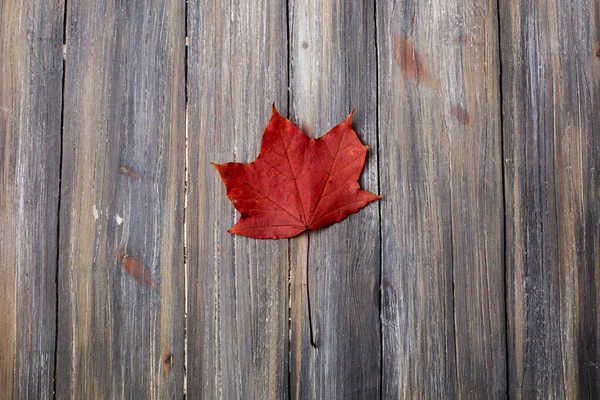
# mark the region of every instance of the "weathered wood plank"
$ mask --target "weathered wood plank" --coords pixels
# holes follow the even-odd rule
[[[2,320],[0,339],[0,379],[1,397],[26,399],[30,398],[49,399],[53,395],[55,345],[57,235],[61,133],[63,9],[64,3],[59,0],[45,2],[5,0],[0,5],[0,275],[0,313]]]
[[[600,180],[600,3],[596,0],[533,2],[512,0],[500,3],[503,80],[504,147],[506,192],[508,339],[510,395],[514,398],[599,398],[600,382],[598,369],[600,345],[599,338],[600,323],[597,294],[600,288]]]
[[[189,282],[188,346],[188,394],[190,398],[225,399],[281,399],[288,395],[288,240],[262,241],[231,235],[227,232],[238,216],[226,196],[226,191],[217,171],[209,163],[222,163],[231,161],[250,162],[258,155],[263,129],[271,115],[271,105],[274,101],[285,116],[287,108],[287,34],[285,2],[276,1],[262,2],[244,1],[222,2],[191,0],[188,8],[189,144],[190,184],[187,213]]]
[[[379,204],[374,203],[340,223],[319,231],[311,232],[310,263],[310,282],[314,332],[318,348],[311,348],[306,299],[306,267],[307,239],[306,234],[290,240],[291,256],[291,369],[290,390],[292,398],[351,399],[380,397],[380,335],[378,290],[380,274]],[[320,137],[343,120],[356,107],[353,125],[363,143],[372,147],[361,180],[361,187],[374,193],[378,193],[377,162],[377,121],[375,23],[373,2],[292,0],[289,4],[289,18],[291,30],[291,120],[299,125],[310,137]]]
[[[185,131],[185,4],[179,1],[86,2],[75,0],[68,2],[64,129],[60,227],[57,398],[179,398],[183,397],[184,329],[183,215]]]
[[[503,246],[503,221],[498,40],[496,1],[457,0],[449,2],[423,2],[403,1],[377,3],[377,42],[379,53],[380,180],[383,194],[382,209],[383,266],[382,270],[383,398],[500,398],[506,395]]]

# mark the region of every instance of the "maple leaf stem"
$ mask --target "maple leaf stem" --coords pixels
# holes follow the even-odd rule
[[[306,272],[306,283],[307,293],[308,315],[309,320],[310,338],[310,343],[313,348],[317,348],[314,338],[313,332],[312,317],[311,309],[310,294],[309,266],[310,250],[310,230],[307,230],[307,249]]]

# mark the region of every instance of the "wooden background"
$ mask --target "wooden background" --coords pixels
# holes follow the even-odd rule
[[[596,398],[600,397],[600,0],[316,1],[100,0],[0,0],[0,398],[382,399],[513,398]],[[305,290],[306,236],[276,241],[258,241],[226,233],[237,217],[212,162],[253,160],[273,104],[312,137],[320,137],[356,107],[354,126],[362,142],[371,146],[360,184],[384,198],[338,224],[314,233],[310,252],[312,305],[318,349],[310,347]]]

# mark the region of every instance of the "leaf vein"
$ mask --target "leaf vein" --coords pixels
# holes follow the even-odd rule
[[[271,163],[265,160],[261,159],[266,165],[286,178],[290,180],[294,180],[294,178],[291,178],[282,172],[278,169],[274,167]]]
[[[268,200],[278,207],[283,211],[284,211],[288,214],[294,219],[301,223],[302,224],[303,222],[297,218],[290,212],[282,207],[273,200],[265,195],[256,188],[246,182],[242,183],[249,187],[264,198]]]
[[[329,180],[333,166],[338,155],[341,145],[342,139],[343,141],[343,135],[342,137],[338,143],[338,146],[335,155],[332,160],[329,170],[327,173],[328,177],[322,189],[320,194],[316,205],[313,212],[309,226],[313,224],[313,220],[319,205],[322,199],[327,183]]]
[[[293,175],[294,179],[293,179],[295,184],[297,196],[297,200],[300,204],[300,206],[302,210],[302,215],[304,220],[307,221],[306,212],[305,212],[298,184],[291,161],[288,151],[288,148],[285,147],[285,142],[283,138],[283,135],[281,131],[279,131],[280,136],[283,144],[286,151],[287,160]],[[301,173],[304,168],[304,159],[303,157],[302,164],[302,166]],[[305,147],[303,155],[306,151]],[[303,222],[304,225],[307,222]]]
[[[344,204],[344,205],[326,213],[321,216],[312,222],[310,225],[311,226],[328,215],[346,207],[347,207],[355,203],[358,203],[364,201],[364,199],[360,199]]]

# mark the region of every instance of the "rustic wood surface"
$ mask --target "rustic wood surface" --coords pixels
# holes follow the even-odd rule
[[[319,231],[311,232],[310,263],[309,273],[313,327],[318,348],[311,348],[306,299],[306,234],[290,240],[291,264],[291,311],[290,394],[293,399],[310,398],[337,399],[359,398],[372,399],[380,396],[380,340],[378,287],[380,274],[379,239],[379,203],[374,203],[340,223]],[[311,137],[320,137],[344,119],[356,107],[353,125],[363,143],[371,146],[361,180],[361,187],[374,193],[378,192],[377,166],[375,14],[373,2],[293,0],[289,3],[291,91],[291,119]]]
[[[0,299],[0,398],[30,398],[49,399],[53,396],[56,326],[56,266],[58,245],[57,232],[61,134],[63,11],[61,1],[7,1],[0,2]]]
[[[227,197],[225,188],[217,171],[209,163],[250,162],[258,155],[263,129],[271,115],[271,106],[274,102],[283,114],[287,114],[287,42],[286,6],[280,1],[258,2],[241,1],[225,2],[193,0],[189,2],[188,26],[189,158],[189,201],[186,216],[188,240],[187,264],[189,269],[188,358],[188,393],[191,398],[222,399],[281,399],[288,395],[288,289],[289,261],[287,240],[261,241],[232,235],[227,232],[238,217]]]
[[[408,1],[380,4],[377,13],[377,41],[379,53],[379,92],[380,184],[382,192],[382,310],[383,363],[382,382],[383,398],[503,398],[506,388],[503,265],[503,224],[498,38],[496,1],[465,1],[427,3]]]
[[[600,283],[600,1],[453,0],[449,1],[253,1],[163,0],[116,2],[53,0],[47,4],[1,0],[0,5],[0,271],[0,397],[25,398],[387,399],[392,398],[596,398],[600,396],[598,291]],[[253,161],[273,105],[312,137],[321,137],[356,108],[353,125],[363,143],[371,146],[360,185],[385,197],[340,223],[311,234],[309,283],[317,348],[310,347],[306,295],[307,234],[287,240],[259,241],[226,233],[238,218],[219,175],[209,163]]]
[[[512,1],[502,2],[500,13],[502,46],[506,224],[506,254],[508,314],[509,394],[514,398],[598,398],[600,394],[599,365],[600,357],[598,301],[600,253],[600,1],[572,1],[528,2]]]
[[[181,398],[183,393],[184,355],[184,301],[183,224],[185,149],[185,5],[178,1],[87,2],[67,1],[63,153],[60,222],[58,325],[56,392],[57,398]]]

